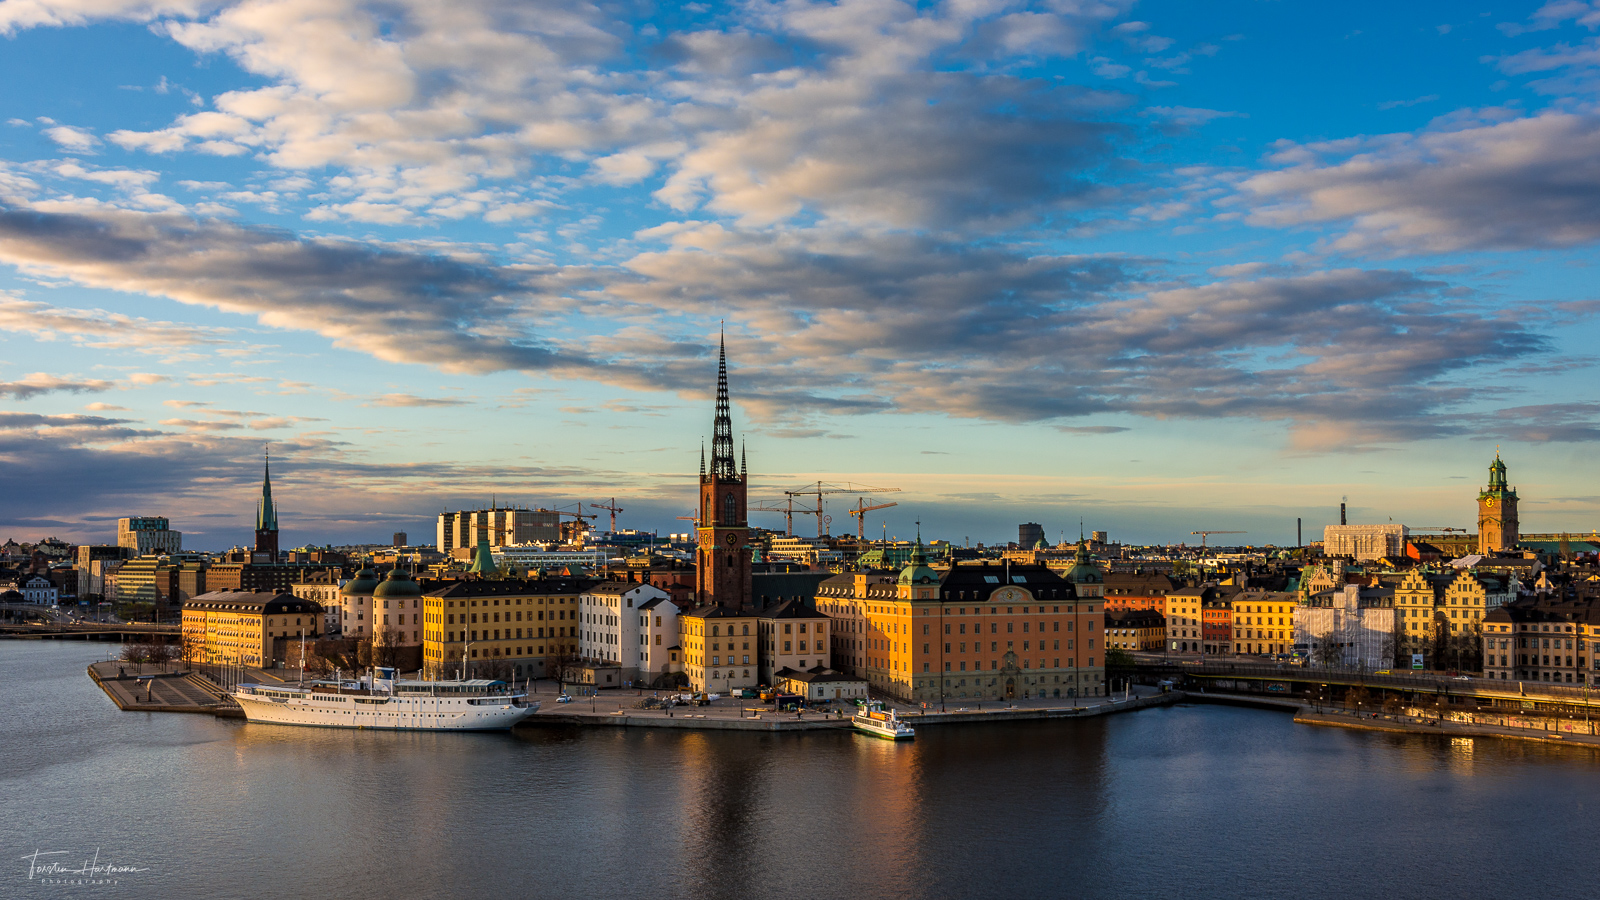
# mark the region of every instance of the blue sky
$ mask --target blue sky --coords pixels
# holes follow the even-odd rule
[[[993,542],[1032,519],[1055,537],[1084,523],[1130,541],[1177,541],[1199,528],[1246,530],[1249,542],[1291,543],[1296,516],[1317,536],[1347,494],[1357,520],[1471,527],[1474,488],[1499,445],[1522,492],[1528,530],[1588,530],[1600,522],[1590,468],[1597,419],[1592,251],[1600,233],[1600,2],[1503,3],[1055,2],[640,4],[99,0],[0,0],[0,376],[0,534],[104,540],[120,514],[168,514],[199,548],[245,542],[263,444],[272,444],[288,544],[430,536],[433,512],[496,498],[552,506],[619,497],[628,527],[679,530],[710,413],[717,329],[726,323],[737,413],[761,498],[818,478],[904,488],[873,529]]]

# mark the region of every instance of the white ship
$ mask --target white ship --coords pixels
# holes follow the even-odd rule
[[[892,709],[885,711],[882,702],[873,701],[854,716],[851,721],[856,729],[870,735],[890,740],[909,740],[914,738],[915,733],[913,728],[899,720],[896,714]]]
[[[541,704],[528,700],[527,690],[514,688],[499,680],[402,681],[394,678],[393,670],[377,669],[374,677],[356,682],[313,682],[307,686],[244,684],[231,694],[249,721],[306,726],[396,730],[506,730],[537,712]]]

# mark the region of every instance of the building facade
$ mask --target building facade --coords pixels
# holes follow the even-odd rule
[[[714,604],[683,612],[678,618],[685,673],[691,690],[724,693],[734,690],[758,687],[759,681],[759,622],[753,613],[737,611],[726,606]]]
[[[1404,525],[1390,523],[1371,525],[1330,525],[1325,527],[1323,547],[1324,555],[1332,557],[1348,557],[1361,561],[1404,556],[1410,530]]]
[[[594,584],[594,580],[562,577],[531,580],[467,580],[428,590],[422,596],[423,624],[422,667],[431,677],[453,677],[462,671],[484,675],[496,674],[503,667],[507,676],[526,678],[551,677],[555,665],[578,660],[581,625],[579,598]]]
[[[1294,611],[1298,604],[1298,596],[1291,592],[1247,591],[1235,596],[1232,601],[1232,618],[1234,653],[1242,655],[1277,655],[1292,653],[1294,640]]]
[[[760,637],[760,684],[776,685],[776,673],[781,670],[808,671],[817,667],[830,668],[831,629],[829,617],[809,607],[799,599],[789,599],[766,607],[757,614],[758,630]]]
[[[662,637],[658,632],[651,636],[645,606],[670,599],[665,592],[651,585],[633,582],[608,581],[596,584],[584,591],[579,598],[580,631],[578,654],[585,662],[611,665],[619,669],[619,687],[650,682],[647,651],[651,637]]]
[[[181,550],[181,532],[170,530],[168,518],[162,517],[141,516],[118,519],[118,546],[128,551],[127,556],[159,555],[165,553],[174,553]],[[102,555],[98,558],[108,558]]]
[[[194,597],[182,610],[182,636],[185,658],[202,663],[270,667],[281,657],[276,651],[290,640],[313,640],[320,635],[321,610],[316,604],[282,592],[213,591]]]

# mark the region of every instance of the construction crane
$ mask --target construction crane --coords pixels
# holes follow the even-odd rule
[[[588,504],[592,509],[601,510],[608,510],[610,514],[610,531],[614,533],[616,530],[616,518],[618,514],[624,511],[623,508],[617,506],[614,496],[610,501],[609,505],[593,503]]]
[[[791,495],[783,501],[759,501],[748,510],[752,512],[780,512],[784,514],[786,524],[785,535],[793,536],[793,517],[795,512],[794,499]],[[803,514],[809,514],[815,511],[803,507],[800,511]]]
[[[1239,531],[1207,530],[1201,531],[1193,531],[1189,533],[1192,535],[1198,535],[1202,536],[1202,549],[1207,549],[1207,539],[1210,535],[1217,534],[1245,534],[1249,532]]]
[[[564,542],[575,537],[580,537],[589,530],[589,524],[584,520],[593,520],[599,517],[593,514],[585,514],[581,512],[583,503],[577,503],[578,512],[571,512],[560,509],[547,510],[561,516],[570,516],[575,520],[569,525],[559,526]]]
[[[816,509],[803,509],[804,514],[815,514],[817,518],[817,534],[819,538],[825,535],[825,517],[823,511],[823,495],[842,493],[858,494],[900,492],[899,488],[881,488],[850,483],[838,484],[828,484],[817,480],[816,484],[794,491],[785,491],[786,496],[791,498],[801,496],[816,497]]]
[[[858,501],[858,508],[847,511],[849,515],[857,519],[858,531],[858,541],[864,541],[864,513],[897,506],[898,504],[893,502],[868,506],[864,505],[864,499]]]

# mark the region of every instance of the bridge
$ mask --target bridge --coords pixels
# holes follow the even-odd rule
[[[0,637],[126,641],[132,636],[165,635],[175,638],[181,634],[181,626],[177,624],[83,622],[74,625],[58,610],[35,604],[0,604],[0,612],[30,616],[35,621],[19,621],[14,618],[0,620]]]
[[[1172,662],[1153,660],[1138,660],[1134,671],[1141,681],[1171,679],[1190,687],[1203,688],[1221,693],[1234,692],[1282,696],[1297,695],[1309,701],[1314,698],[1332,699],[1321,691],[1364,689],[1377,693],[1388,692],[1448,704],[1461,704],[1559,714],[1600,711],[1600,689],[1591,686],[1447,676],[1408,672],[1375,673],[1352,669],[1330,669],[1263,663],[1202,660]]]

